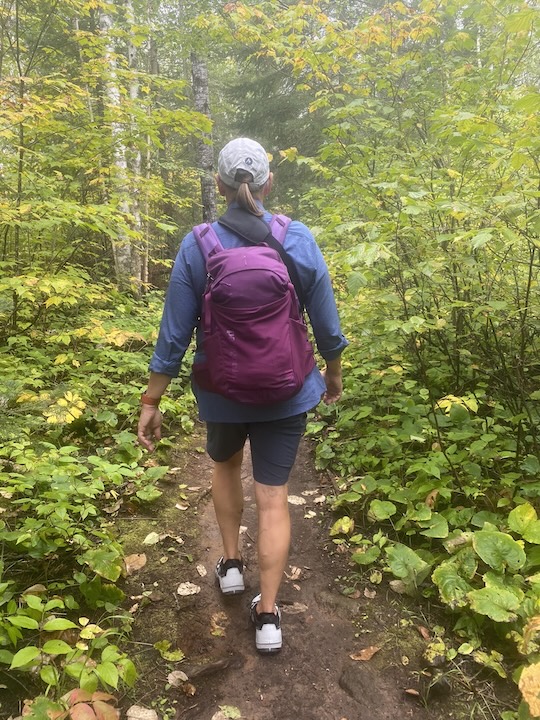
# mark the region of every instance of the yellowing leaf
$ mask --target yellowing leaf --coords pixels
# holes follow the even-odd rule
[[[355,661],[368,661],[381,649],[376,646],[370,646],[357,652],[350,655],[350,658]]]

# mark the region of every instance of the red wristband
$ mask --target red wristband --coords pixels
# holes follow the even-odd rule
[[[145,393],[143,393],[140,398],[141,402],[143,405],[147,405],[155,407],[158,407],[160,402],[160,398],[153,398],[149,396]]]

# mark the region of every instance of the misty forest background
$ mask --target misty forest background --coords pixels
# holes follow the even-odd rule
[[[539,9],[529,0],[447,0],[219,3],[142,0],[0,0],[0,396],[0,675],[33,690],[33,717],[60,702],[67,690],[81,688],[91,709],[113,712],[115,690],[136,683],[137,667],[122,643],[131,623],[117,583],[125,569],[122,547],[104,520],[125,508],[154,502],[175,435],[189,435],[194,425],[194,401],[189,386],[189,360],[163,402],[169,436],[152,464],[135,443],[134,428],[167,280],[180,239],[192,226],[223,211],[212,184],[217,150],[233,136],[253,136],[271,153],[276,185],[267,207],[302,220],[313,230],[328,261],[349,346],[344,357],[344,397],[338,407],[320,407],[309,419],[318,468],[331,471],[339,491],[328,501],[336,517],[331,536],[351,557],[351,584],[389,582],[394,590],[446,608],[447,625],[437,639],[448,663],[469,662],[520,685],[521,705],[502,714],[503,719],[540,717],[540,522],[536,512],[540,493],[540,178]]]

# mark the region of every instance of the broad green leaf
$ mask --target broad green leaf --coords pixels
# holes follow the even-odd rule
[[[57,686],[59,677],[58,672],[54,666],[50,665],[46,665],[40,669],[40,677],[42,681],[48,685],[53,686]]]
[[[118,551],[114,548],[109,548],[104,547],[90,550],[89,550],[82,555],[82,560],[95,572],[99,575],[114,582],[119,578],[122,571],[122,560]]]
[[[39,623],[34,619],[27,616],[19,615],[11,616],[6,618],[11,624],[17,627],[27,629],[39,629]]]
[[[372,546],[365,548],[360,548],[354,551],[351,556],[351,560],[357,564],[363,565],[367,565],[372,563],[376,561],[379,557],[381,553],[380,548],[372,545]]]
[[[503,572],[507,567],[509,571],[516,572],[524,566],[526,560],[526,556],[524,551],[520,544],[509,535],[501,532],[480,530],[473,535],[473,547],[481,559],[488,565],[494,569]]]
[[[396,543],[386,549],[389,567],[394,576],[403,580],[409,586],[417,587],[427,576],[430,570],[430,565],[426,562],[412,549],[400,543]]]
[[[5,650],[0,650],[0,663],[10,665],[13,659],[14,655],[12,652]]]
[[[42,649],[46,654],[57,655],[66,654],[70,653],[73,649],[69,644],[62,640],[57,639],[48,641],[44,644]]]
[[[29,646],[18,651],[13,657],[11,662],[10,669],[13,669],[27,665],[35,659],[40,655],[40,649],[34,646]]]
[[[94,671],[101,681],[110,686],[117,689],[119,677],[118,671],[115,665],[111,662],[105,662],[103,663],[99,663],[94,669]]]
[[[427,537],[437,538],[442,539],[448,537],[449,531],[448,524],[445,518],[441,515],[434,512],[429,522],[423,523],[420,525],[423,527],[429,526],[425,529],[420,531],[420,534]]]
[[[138,678],[138,673],[136,668],[133,662],[126,658],[119,662],[117,666],[118,668],[119,674],[125,684],[129,687],[133,687]]]
[[[531,523],[524,529],[523,534],[523,539],[531,544],[540,545],[540,520],[535,520],[537,521]]]
[[[469,592],[467,596],[474,611],[480,614],[485,615],[497,622],[510,622],[515,620],[517,616],[514,611],[519,608],[520,602],[514,593],[500,588],[485,588]]]
[[[508,516],[508,527],[512,530],[522,536],[526,528],[538,518],[536,511],[530,503],[523,503],[523,505],[519,505],[510,512]]]
[[[79,627],[73,622],[63,618],[56,618],[48,621],[44,624],[43,629],[48,632],[60,631],[73,628]]]
[[[370,503],[369,512],[368,516],[369,516],[371,520],[377,520],[379,521],[388,519],[394,515],[397,511],[397,507],[392,502],[379,500],[375,499]]]
[[[463,607],[467,604],[466,597],[467,593],[472,590],[472,586],[460,575],[457,565],[455,561],[449,561],[441,564],[434,570],[431,576],[433,581],[438,588],[442,600],[452,609]]]

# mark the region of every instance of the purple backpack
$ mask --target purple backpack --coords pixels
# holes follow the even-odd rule
[[[205,361],[194,365],[193,370],[194,379],[201,388],[217,393],[237,402],[252,405],[272,404],[289,399],[299,391],[307,375],[315,365],[314,355],[295,289],[279,251],[263,243],[224,249],[217,235],[210,224],[202,224],[192,229],[206,262],[208,280],[202,303],[201,323]],[[281,215],[274,215],[270,223],[270,233],[266,225],[267,239],[283,243],[291,219]]]

